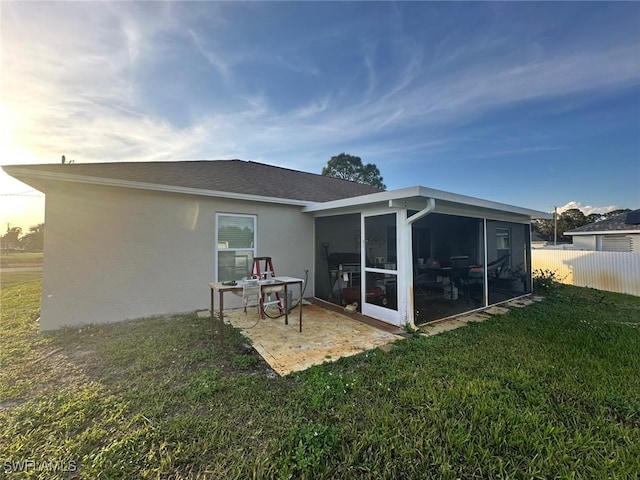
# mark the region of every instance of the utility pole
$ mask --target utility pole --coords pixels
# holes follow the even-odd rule
[[[554,206],[554,246],[558,245],[557,244],[557,208],[558,207]]]

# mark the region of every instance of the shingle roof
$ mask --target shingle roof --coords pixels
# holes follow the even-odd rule
[[[237,160],[182,161],[159,162],[140,162],[49,164],[12,166],[23,172],[63,174],[67,176],[90,177],[188,188],[315,202],[322,202],[381,192],[378,188],[341,179],[254,162]]]
[[[640,209],[629,213],[624,213],[599,221],[592,223],[567,231],[568,234],[577,233],[615,231],[638,230],[640,233],[640,224],[630,223],[626,223],[628,218],[632,218],[640,212]]]

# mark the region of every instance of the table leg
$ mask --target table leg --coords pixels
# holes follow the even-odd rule
[[[219,301],[220,305],[219,316],[220,340],[220,344],[224,344],[224,331],[223,310],[223,293],[221,289],[219,292]]]
[[[303,289],[302,282],[300,282],[300,291],[299,310],[299,332],[302,332],[302,316],[303,300],[302,295]]]
[[[281,302],[284,304],[285,312],[285,325],[288,325],[288,314],[289,310],[288,299],[288,286],[285,282],[284,289],[284,302]]]
[[[215,309],[216,307],[214,302],[215,300],[215,293],[212,287],[211,292],[211,341],[215,335],[215,324],[216,320]]]

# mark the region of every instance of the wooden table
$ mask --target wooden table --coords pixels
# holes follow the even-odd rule
[[[218,292],[219,302],[219,308],[218,321],[220,332],[220,342],[224,344],[224,323],[223,319],[224,301],[224,293],[229,292],[242,292],[243,288],[243,284],[229,285],[225,285],[220,282],[213,282],[209,284],[211,291],[211,337],[213,338],[215,334],[215,293]],[[271,282],[260,285],[266,287],[283,286],[284,290],[285,324],[288,325],[288,321],[289,305],[287,305],[288,299],[288,286],[298,284],[300,289],[299,316],[299,331],[302,332],[302,293],[304,280],[299,278],[284,276],[272,277]]]

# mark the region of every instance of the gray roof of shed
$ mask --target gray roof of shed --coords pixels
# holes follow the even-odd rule
[[[626,223],[628,218],[633,218],[635,214],[640,213],[640,209],[630,212],[624,213],[599,221],[594,222],[565,232],[567,234],[593,233],[604,232],[622,231],[637,230],[640,234],[640,224],[632,223]]]
[[[18,165],[3,167],[7,173],[20,178],[35,176],[45,179],[49,173],[51,178],[62,176],[66,180],[94,178],[213,191],[277,198],[307,202],[324,202],[381,192],[381,189],[351,181],[254,162],[234,159],[230,160],[178,161],[160,162],[131,162]]]

